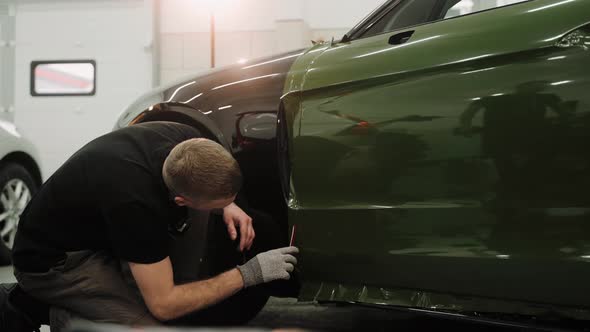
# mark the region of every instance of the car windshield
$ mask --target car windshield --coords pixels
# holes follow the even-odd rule
[[[433,22],[501,7],[523,2],[531,0],[397,0],[395,1],[390,1],[373,13],[347,35],[351,39],[364,38],[417,25]]]

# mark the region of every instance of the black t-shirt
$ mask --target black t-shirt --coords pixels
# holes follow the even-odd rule
[[[13,260],[16,268],[25,272],[44,272],[61,260],[65,258],[65,252],[84,250],[107,250],[117,257],[131,262],[147,264],[160,261],[169,255],[169,244],[168,225],[186,217],[186,209],[176,205],[161,176],[163,162],[173,147],[182,141],[199,136],[199,132],[190,126],[168,122],[150,122],[120,129],[93,140],[78,151],[48,179],[28,205],[21,217],[13,251]]]

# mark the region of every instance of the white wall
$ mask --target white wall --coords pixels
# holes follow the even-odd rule
[[[74,152],[92,139],[111,130],[119,113],[139,95],[152,87],[152,53],[151,44],[153,37],[153,4],[151,0],[125,0],[47,1],[19,0],[16,10],[16,41],[15,120],[18,127],[30,138],[40,151],[45,179]],[[30,93],[30,65],[33,60],[62,60],[91,59],[96,61],[96,96],[44,97],[32,97]]]
[[[15,49],[15,1],[0,0],[0,120],[14,121],[14,79]]]
[[[214,10],[216,21],[216,65],[221,66],[234,63],[241,59],[251,59],[310,46],[311,40],[339,38],[385,0],[162,0],[160,5],[161,25],[161,82],[165,83],[188,73],[210,69],[210,11]]]
[[[313,29],[322,29],[351,28],[371,12],[384,2],[384,0],[314,0],[305,0],[304,4],[305,12],[305,19]]]

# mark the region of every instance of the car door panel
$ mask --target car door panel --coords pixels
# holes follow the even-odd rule
[[[300,84],[290,83],[285,100],[286,109],[294,114],[291,147],[292,170],[290,223],[297,225],[296,244],[303,249],[301,258],[303,279],[320,284],[328,282],[427,291],[442,294],[586,307],[590,272],[590,243],[584,235],[590,233],[590,157],[586,151],[590,140],[590,76],[581,69],[590,66],[590,54],[583,38],[575,45],[560,47],[554,45],[573,31],[587,31],[589,3],[582,1],[536,1],[405,29],[415,33],[401,45],[389,45],[389,38],[399,31],[326,47],[309,62],[296,64]],[[539,22],[552,22],[539,28]]]

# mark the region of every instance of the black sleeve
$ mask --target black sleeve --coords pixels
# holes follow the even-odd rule
[[[106,209],[104,212],[107,228],[107,233],[110,243],[110,247],[114,255],[119,258],[130,262],[144,264],[149,264],[158,262],[169,256],[169,240],[167,223],[151,209],[139,203],[127,203]]]

